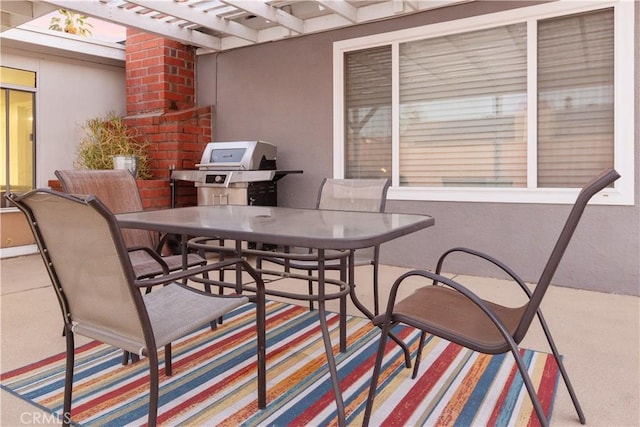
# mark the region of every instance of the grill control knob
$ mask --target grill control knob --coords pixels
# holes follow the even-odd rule
[[[204,183],[207,184],[224,184],[225,181],[227,177],[227,175],[223,174],[207,174],[205,177]]]

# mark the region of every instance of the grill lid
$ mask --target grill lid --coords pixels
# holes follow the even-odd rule
[[[213,142],[208,143],[202,155],[200,163],[195,166],[202,170],[276,170],[276,146],[270,143],[258,140],[258,141]]]

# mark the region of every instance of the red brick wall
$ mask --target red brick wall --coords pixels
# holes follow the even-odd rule
[[[170,110],[181,110],[195,107],[195,48],[177,42],[128,28],[126,44],[126,74],[127,114],[132,115],[151,112],[164,112]]]
[[[171,196],[171,192],[169,182],[167,179],[152,179],[150,180],[137,180],[137,182],[144,209],[162,209],[172,207],[170,206]]]
[[[148,148],[150,159],[151,172],[154,178],[169,178],[169,168],[186,169],[193,169],[200,159],[205,146],[211,139],[211,120],[212,110],[211,106],[207,106],[179,111],[170,111],[162,114],[129,116],[125,118],[125,122],[128,126],[136,128],[140,136],[145,138],[150,144]]]
[[[149,150],[151,171],[154,178],[151,180],[139,181],[144,208],[161,208],[170,206],[170,169],[195,169],[195,164],[199,162],[203,151],[206,144],[211,141],[211,122],[212,110],[209,106],[179,111],[172,111],[161,114],[132,116],[127,117],[125,121],[128,125],[137,128],[139,133],[150,142]],[[178,182],[176,206],[187,206],[196,204],[196,192],[192,182]],[[159,181],[158,185],[146,181]]]
[[[127,29],[126,56],[127,125],[136,128],[139,135],[150,143],[149,150],[152,180],[138,181],[145,208],[161,208],[170,206],[170,187],[169,183],[170,169],[193,169],[199,161],[205,146],[211,140],[212,106],[195,107],[195,48],[177,42],[140,32],[132,29]],[[196,205],[195,190],[192,183],[179,183],[177,206]]]

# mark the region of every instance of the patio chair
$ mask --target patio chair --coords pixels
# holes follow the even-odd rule
[[[137,279],[116,218],[100,200],[92,195],[84,198],[48,190],[35,190],[20,196],[11,193],[7,198],[26,215],[56,293],[64,318],[66,341],[66,368],[62,422],[65,426],[72,422],[71,405],[74,368],[74,336],[77,334],[118,347],[148,358],[150,374],[148,424],[154,426],[157,420],[159,391],[159,364],[158,349],[164,347],[165,373],[171,376],[171,342],[188,334],[234,309],[251,301],[257,304],[258,399],[260,408],[266,407],[264,283],[250,265],[241,259],[229,259],[224,262],[197,267],[154,278]],[[178,282],[191,276],[234,265],[242,267],[257,282],[256,294],[249,297],[240,295],[241,290],[234,284],[237,294],[224,296],[213,295],[192,288]],[[153,292],[144,294],[141,289],[150,286],[158,287]]]
[[[533,293],[513,270],[500,261],[488,255],[471,249],[459,247],[447,251],[440,257],[434,273],[424,270],[414,270],[401,275],[392,286],[386,313],[375,318],[373,323],[383,328],[372,378],[363,424],[368,425],[374,402],[387,337],[392,326],[403,323],[422,330],[421,337],[413,373],[414,379],[417,374],[426,333],[435,335],[475,351],[487,354],[501,354],[510,352],[515,360],[541,425],[546,426],[548,422],[517,346],[525,337],[533,320],[537,316],[574,405],[581,423],[585,423],[584,415],[540,308],[541,302],[589,200],[598,192],[608,186],[620,177],[616,170],[608,169],[591,181],[581,190],[538,281]],[[519,307],[508,307],[483,299],[463,285],[441,275],[445,259],[455,253],[478,258],[500,268],[517,283],[527,297],[527,302]],[[432,284],[420,287],[408,297],[396,303],[396,297],[399,287],[406,283],[416,286],[422,276]]]
[[[325,178],[320,187],[316,205],[318,209],[351,211],[374,212],[384,212],[387,192],[390,185],[390,179],[339,179]],[[354,266],[371,265],[373,269],[373,278],[372,282],[374,301],[374,314],[379,314],[378,272],[379,254],[379,246],[369,248],[356,250],[354,256]],[[288,272],[292,269],[307,271],[309,277],[319,268],[316,260],[298,260],[274,257],[260,257],[258,261],[258,269],[264,260],[284,266],[285,271]],[[344,257],[339,254],[332,254],[330,250],[326,254],[325,270],[344,270]],[[286,248],[284,251],[310,253],[309,249],[299,248]],[[313,292],[313,280],[308,280],[308,291],[311,296]],[[313,310],[313,301],[309,301],[310,309]]]
[[[114,170],[56,170],[55,173],[65,193],[80,195],[95,195],[115,214],[140,211],[144,210],[135,178],[128,170],[122,169]],[[173,255],[161,256],[164,240],[159,238],[158,234],[145,230],[123,229],[122,232],[125,243],[128,248],[137,278],[153,277],[183,268],[183,260],[182,255]],[[197,266],[206,264],[206,260],[195,253],[187,253],[187,267]]]

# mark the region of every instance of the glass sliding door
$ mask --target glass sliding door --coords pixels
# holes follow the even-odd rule
[[[35,93],[35,73],[25,71],[3,68],[2,79],[2,88],[0,94],[0,189],[2,196],[8,191],[21,192],[33,189],[35,185],[35,128],[34,115]],[[9,207],[3,196],[1,207]],[[20,86],[26,86],[23,90]]]

